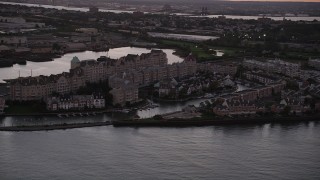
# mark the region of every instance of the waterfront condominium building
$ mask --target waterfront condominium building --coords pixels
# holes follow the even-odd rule
[[[134,85],[127,81],[125,81],[122,85],[112,89],[110,92],[110,93],[113,97],[113,105],[125,106],[128,102],[130,104],[135,103],[139,101],[138,94],[138,86]]]
[[[163,65],[167,64],[167,59],[166,55],[163,51],[159,50],[152,50],[151,53],[145,53],[140,56],[134,55],[129,55],[118,60],[111,59],[107,58],[101,61],[91,60],[80,61],[78,58],[74,57],[71,61],[71,67],[70,72],[65,72],[60,74],[47,76],[25,77],[21,77],[14,79],[6,80],[10,88],[10,99],[13,100],[23,101],[34,100],[40,100],[49,96],[53,93],[63,94],[67,94],[71,92],[74,92],[81,87],[85,86],[86,82],[94,83],[103,80],[107,80],[109,76],[110,76],[116,73],[120,73],[126,70],[138,68],[155,65]]]
[[[36,100],[40,100],[49,96],[53,93],[66,94],[76,90],[85,85],[85,80],[83,74],[83,70],[80,68],[70,70],[70,72],[66,72],[56,75],[45,76],[27,77],[20,77],[16,79],[6,80],[10,86],[10,99],[15,101],[16,100],[21,101]]]
[[[64,72],[60,74],[47,76],[25,77],[20,77],[16,79],[6,80],[10,87],[10,99],[19,101],[38,100],[44,99],[54,93],[62,94],[68,94],[71,92],[76,92],[79,88],[84,86],[88,83],[95,83],[109,79],[111,87],[118,82],[117,79],[123,79],[127,80],[135,87],[139,87],[149,85],[155,82],[168,78],[176,77],[181,78],[190,75],[194,75],[197,70],[196,60],[191,54],[181,63],[168,64],[168,60],[165,53],[160,50],[153,50],[149,53],[145,53],[140,55],[128,55],[117,60],[108,58],[100,58],[97,60],[87,60],[81,61],[75,56],[71,61],[71,68],[69,72]],[[127,93],[124,87],[115,85],[113,86],[121,92],[123,88],[123,94]],[[124,101],[134,102],[137,98],[128,97]],[[123,103],[120,97],[119,102]],[[131,88],[135,91],[136,88]]]

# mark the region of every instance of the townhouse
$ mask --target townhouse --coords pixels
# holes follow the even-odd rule
[[[159,82],[159,86],[158,93],[160,98],[165,97],[171,94],[175,96],[176,96],[177,91],[177,87],[178,83],[174,78],[170,79],[167,79]]]
[[[258,97],[261,98],[268,97],[272,96],[273,90],[274,89],[270,86],[261,86],[263,87],[258,87],[254,89],[258,92]]]
[[[197,70],[204,71],[208,71],[224,75],[228,75],[233,76],[237,73],[238,67],[236,64],[232,63],[197,63]]]
[[[23,36],[0,36],[0,45],[9,45],[17,47],[23,46],[24,47],[28,46],[27,45],[27,37]]]
[[[225,100],[221,102],[212,109],[212,111],[216,114],[220,116],[231,115],[237,115],[254,114],[258,112],[263,112],[266,110],[264,106],[260,105],[254,101],[246,100],[240,99],[242,100]]]
[[[94,109],[101,109],[105,108],[105,96],[99,93],[94,93],[96,94],[88,95],[71,95],[51,96],[47,98],[46,97],[46,101],[47,109],[50,111],[71,110],[75,110]]]
[[[276,78],[272,76],[265,74],[253,72],[245,72],[247,73],[243,73],[243,76],[247,79],[253,81],[254,81],[265,84],[269,84],[277,82],[279,79]]]
[[[282,112],[285,108],[285,107],[289,107],[290,109],[290,113],[303,113],[307,111],[311,110],[311,109],[310,105],[305,104],[299,99],[295,97],[288,97],[283,99],[282,99],[279,104],[275,104],[271,106],[271,111],[278,113]]]
[[[258,95],[260,93],[256,90],[253,90],[249,89],[247,90],[241,91],[237,93],[236,93],[239,97],[241,99],[245,100],[254,101],[258,99]]]
[[[283,74],[290,77],[299,77],[300,75],[301,65],[296,63],[292,63],[284,61],[278,59],[272,60],[268,60],[263,62],[261,61],[244,59],[243,63],[241,64],[245,67],[251,70],[258,69],[268,72]]]

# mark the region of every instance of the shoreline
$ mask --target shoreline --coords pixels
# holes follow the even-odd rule
[[[164,119],[160,120],[148,119],[126,120],[113,121],[112,124],[115,127],[183,127],[202,126],[225,125],[236,125],[255,124],[278,123],[294,123],[303,122],[316,121],[320,121],[320,115],[318,114],[313,116],[291,117],[266,117],[244,118],[239,118],[235,119],[231,118],[224,118],[215,119],[211,118],[199,119]]]
[[[13,67],[13,66],[17,64],[22,65],[27,65],[28,62],[33,62],[40,63],[53,61],[58,58],[60,58],[68,54],[90,51],[95,52],[104,52],[109,51],[110,48],[97,49],[87,48],[83,50],[64,51],[66,52],[60,53],[47,53],[41,54],[31,53],[31,52],[23,59],[19,59],[19,57],[15,57],[13,54],[14,57],[10,59],[6,59],[6,60],[1,62],[0,67],[1,68]],[[111,48],[116,48],[125,47],[125,46],[114,46]]]
[[[109,121],[105,121],[107,122],[101,122],[83,123],[61,124],[53,125],[49,125],[31,126],[12,126],[0,127],[0,131],[40,131],[58,130],[62,130],[78,128],[90,127],[107,126],[113,124]]]
[[[121,111],[125,109],[114,108],[109,108],[107,109],[95,109],[84,111],[79,110],[77,111],[58,111],[50,112],[36,113],[22,114],[8,113],[0,114],[0,117],[12,117],[31,116],[51,116],[66,115],[73,116],[73,114],[75,114],[77,115],[81,113],[84,114],[90,113],[89,114],[95,113],[96,115],[100,114],[115,113],[128,113],[124,112]],[[129,111],[129,112],[133,111],[136,108],[140,108],[144,106],[142,105],[134,107],[129,108],[125,108],[130,110]],[[80,115],[79,117],[81,117]]]
[[[238,126],[247,125],[258,125],[271,123],[278,124],[303,123],[302,122],[320,121],[320,114],[312,116],[292,117],[267,117],[245,118],[236,118],[238,119],[227,118],[211,119],[213,118],[195,119],[163,119],[159,120],[149,119],[139,119],[121,120],[117,120],[101,122],[77,123],[67,124],[67,123],[52,125],[45,125],[19,126],[10,126],[0,127],[0,131],[17,131],[15,132],[24,131],[39,131],[62,130],[79,128],[105,126],[112,125],[115,127],[179,127],[189,127],[212,126],[217,126],[240,125]]]
[[[75,113],[77,114],[82,113],[98,113],[96,114],[106,113],[113,112],[111,111],[106,110],[103,110],[99,111],[72,111],[66,112],[68,111],[64,112],[62,111],[58,112],[54,112],[40,113],[21,114],[5,114],[7,113],[0,115],[0,116],[5,117],[13,117],[30,116],[58,116],[60,114],[64,114],[62,115],[66,114],[71,115]]]

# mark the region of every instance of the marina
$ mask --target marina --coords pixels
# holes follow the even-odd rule
[[[204,101],[212,99],[226,94],[228,93],[217,94],[207,93],[201,96],[184,101],[168,102],[164,101],[156,102],[150,99],[147,99],[146,102],[139,106],[135,107],[122,109],[123,108],[111,108],[104,110],[94,111],[60,112],[56,113],[21,115],[13,115],[15,114],[0,117],[0,127],[17,126],[42,126],[69,123],[73,124],[80,123],[90,123],[110,121],[125,119],[131,117],[144,119],[147,118],[151,118],[157,115],[161,115],[178,112],[191,105],[192,106],[199,107]],[[241,91],[249,88],[238,83],[236,91]]]
[[[101,112],[87,112],[83,113],[77,112],[79,113],[73,112],[69,112],[71,113],[64,113],[58,114],[56,115],[60,118],[76,117],[91,116],[95,116],[100,113],[103,113]]]

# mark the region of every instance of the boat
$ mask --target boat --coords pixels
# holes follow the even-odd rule
[[[128,109],[122,109],[124,110],[120,110],[120,112],[125,113],[129,113],[131,111]]]
[[[204,98],[213,98],[214,96],[214,95],[210,93],[206,93],[204,96]]]

